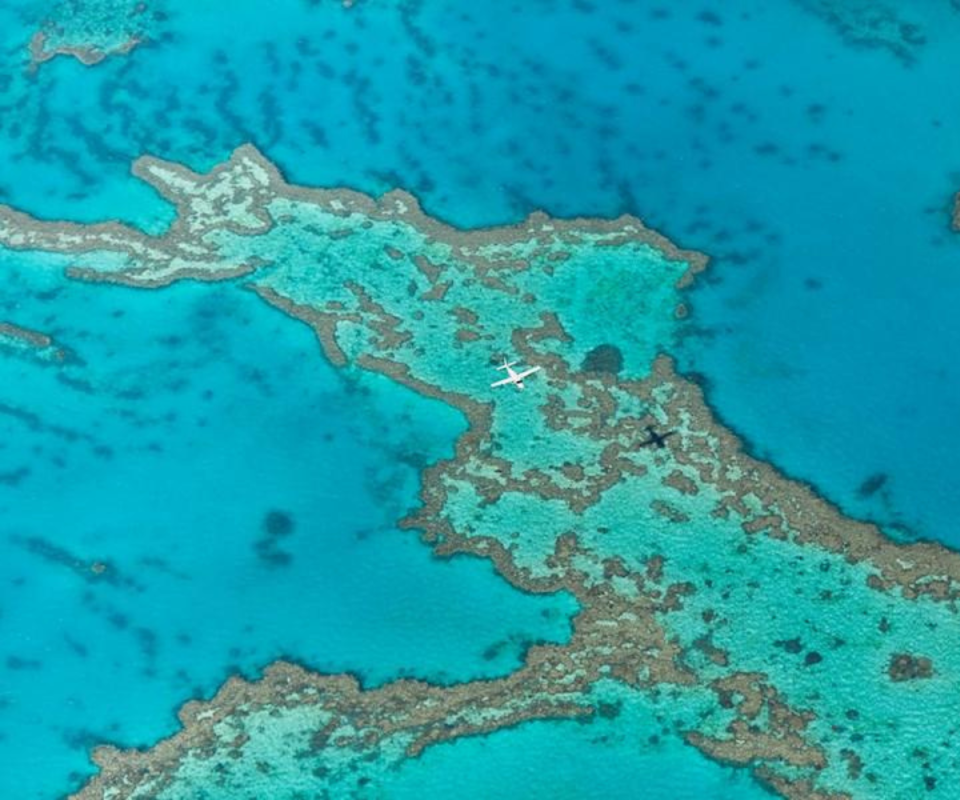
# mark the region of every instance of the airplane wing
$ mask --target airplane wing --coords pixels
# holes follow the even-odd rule
[[[513,377],[509,377],[504,379],[497,381],[491,384],[491,388],[493,388],[513,383],[516,381]]]
[[[535,366],[519,373],[515,376],[516,380],[521,380],[526,377],[540,370],[542,368],[539,366]]]

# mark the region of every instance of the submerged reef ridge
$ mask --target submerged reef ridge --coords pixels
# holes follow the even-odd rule
[[[921,25],[904,15],[904,10],[909,11],[908,5],[901,8],[894,4],[888,5],[881,2],[862,0],[793,0],[799,7],[822,20],[833,29],[849,46],[886,50],[907,66],[914,64],[927,41],[927,34]]]
[[[683,291],[707,265],[704,255],[680,249],[633,218],[557,220],[538,213],[513,226],[462,232],[424,214],[414,196],[397,190],[377,199],[356,192],[292,187],[257,149],[246,145],[205,175],[149,156],[137,160],[133,170],[176,206],[177,220],[164,235],[151,236],[119,223],[87,225],[43,221],[0,207],[0,245],[70,255],[72,278],[157,289],[179,280],[232,281],[313,330],[332,364],[378,372],[460,410],[471,422],[451,457],[423,470],[420,508],[401,522],[441,556],[468,554],[488,559],[513,586],[532,593],[569,591],[581,604],[568,644],[531,646],[520,669],[505,678],[442,686],[406,679],[367,689],[350,675],[325,675],[278,661],[257,682],[233,678],[209,702],[191,701],[180,710],[181,731],[147,750],[96,749],[100,772],[75,798],[174,798],[213,781],[225,790],[295,786],[312,791],[370,783],[378,769],[401,763],[437,743],[539,719],[591,719],[629,695],[655,705],[671,731],[712,758],[747,768],[770,788],[787,798],[931,796],[927,787],[957,785],[960,769],[951,757],[958,711],[956,642],[960,557],[935,543],[896,544],[870,525],[847,518],[805,486],[745,453],[736,436],[716,422],[698,386],[677,372],[668,354],[682,326]],[[523,392],[491,390],[492,365],[506,356],[544,367]],[[648,429],[675,432],[659,447],[647,447]]]
[[[62,0],[52,8],[42,25],[31,38],[29,44],[30,65],[33,70],[44,62],[59,56],[71,56],[87,66],[94,66],[110,56],[127,54],[145,40],[147,27],[156,17],[145,0]]]
[[[72,352],[67,348],[60,345],[48,334],[18,325],[12,322],[0,320],[0,349],[39,362],[57,365],[70,362],[75,358]]]

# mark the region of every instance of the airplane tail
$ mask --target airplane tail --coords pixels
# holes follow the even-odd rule
[[[504,363],[496,368],[498,370],[503,370],[520,363],[516,361],[508,362],[504,361]]]

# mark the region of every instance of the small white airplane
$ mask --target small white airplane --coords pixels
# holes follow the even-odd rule
[[[524,386],[523,379],[535,373],[541,369],[539,365],[524,370],[520,372],[517,372],[511,368],[520,362],[515,361],[513,362],[505,362],[496,368],[499,370],[507,370],[508,377],[490,384],[492,388],[512,384],[519,390],[523,390]]]

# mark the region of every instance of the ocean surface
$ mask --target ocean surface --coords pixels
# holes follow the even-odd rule
[[[116,217],[157,232],[172,219],[172,208],[128,172],[131,160],[146,152],[203,169],[252,141],[294,182],[383,192],[397,186],[418,194],[428,212],[461,226],[515,221],[537,208],[559,216],[636,214],[684,247],[704,250],[714,260],[691,294],[692,319],[672,351],[683,370],[701,379],[712,407],[757,454],[807,482],[855,517],[875,519],[892,537],[933,539],[960,548],[953,501],[959,465],[960,237],[949,231],[950,196],[960,187],[960,13],[946,0],[883,4],[896,26],[847,25],[851,3],[732,0],[725,4],[571,0],[394,2],[359,0],[349,9],[336,2],[149,2],[143,44],[91,67],[61,56],[30,70],[27,41],[58,4],[30,0],[0,7],[0,201],[44,218],[90,221]],[[0,356],[0,608],[0,795],[48,799],[80,785],[94,743],[146,746],[176,729],[175,710],[190,697],[208,697],[230,673],[252,675],[280,656],[328,671],[352,670],[372,685],[406,674],[446,682],[510,672],[532,640],[565,641],[576,606],[570,598],[523,596],[477,560],[440,561],[394,522],[417,503],[419,468],[448,454],[466,423],[457,413],[383,380],[331,368],[308,330],[231,287],[180,285],[158,292],[81,285],[62,278],[65,259],[6,253],[0,257],[0,319],[47,333],[74,355],[67,367],[52,367],[10,348]],[[753,798],[764,790],[674,741],[657,750],[619,726],[609,747],[586,748],[597,727],[541,723],[438,747],[396,775],[391,797],[450,796],[450,777],[481,761],[521,797],[591,797],[591,776],[604,775],[605,796]],[[91,25],[121,4],[91,3]]]

